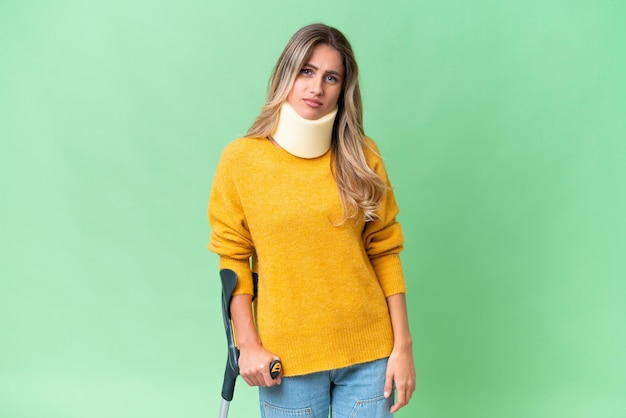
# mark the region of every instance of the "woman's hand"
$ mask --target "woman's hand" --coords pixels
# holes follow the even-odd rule
[[[412,339],[409,330],[405,294],[396,294],[391,296],[387,297],[387,301],[394,334],[394,347],[388,360],[384,392],[385,397],[392,396],[394,383],[396,388],[397,396],[396,401],[389,411],[394,414],[401,408],[409,403],[416,386],[416,376],[413,356],[412,343]]]
[[[278,357],[264,348],[259,344],[255,344],[250,347],[241,347],[239,361],[240,374],[249,386],[273,386],[281,383],[282,372],[273,380],[270,374],[270,363],[275,360],[279,360]]]
[[[386,377],[384,391],[385,397],[392,396],[394,382],[397,395],[395,404],[391,408],[390,412],[395,413],[401,408],[409,403],[416,386],[416,376],[413,357],[412,345],[410,342],[401,346],[395,346],[390,355],[387,366]]]
[[[271,386],[281,383],[282,370],[276,379],[271,378],[269,367],[271,362],[280,358],[268,351],[263,347],[256,331],[253,319],[251,305],[251,295],[242,294],[232,296],[230,304],[230,310],[237,342],[240,352],[238,363],[241,375],[248,385],[253,386]]]

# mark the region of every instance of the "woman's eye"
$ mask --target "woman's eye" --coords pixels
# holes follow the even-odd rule
[[[312,73],[313,72],[309,69],[306,68],[301,70],[301,74],[306,75],[311,75]]]
[[[326,77],[327,81],[331,82],[332,83],[336,83],[338,81],[336,77],[332,76],[331,77],[330,75]]]

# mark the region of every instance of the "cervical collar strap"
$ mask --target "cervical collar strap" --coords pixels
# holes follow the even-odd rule
[[[289,103],[285,102],[281,108],[278,126],[272,136],[276,143],[288,152],[297,157],[310,159],[322,156],[330,149],[332,136],[332,131],[335,118],[337,112],[337,108],[321,118],[316,120],[308,120],[301,117],[292,107]]]

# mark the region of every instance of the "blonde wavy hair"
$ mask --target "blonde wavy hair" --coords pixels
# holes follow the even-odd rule
[[[288,42],[275,65],[269,81],[266,102],[257,118],[247,132],[247,136],[254,138],[266,138],[274,132],[278,123],[281,106],[287,99],[297,76],[317,45],[324,44],[334,47],[342,56],[345,73],[338,102],[338,110],[333,128],[331,148],[331,169],[339,190],[344,216],[343,222],[351,219],[369,221],[378,219],[377,211],[384,196],[386,185],[379,175],[368,166],[363,148],[368,146],[363,128],[363,117],[361,97],[358,80],[358,68],[353,51],[346,37],[338,29],[319,23],[306,26],[297,31]]]

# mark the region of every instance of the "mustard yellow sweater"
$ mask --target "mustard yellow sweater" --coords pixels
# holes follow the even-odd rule
[[[302,159],[292,155],[267,140],[241,138],[226,146],[218,165],[209,202],[209,219],[212,229],[209,249],[220,255],[220,269],[233,269],[239,280],[234,294],[253,294],[250,258],[256,252],[259,278],[255,312],[257,328],[263,347],[281,357],[285,377],[344,367],[387,357],[393,348],[393,334],[385,297],[406,291],[399,253],[403,248],[403,237],[400,224],[395,221],[398,209],[392,190],[387,191],[377,221],[336,224],[342,219],[342,207],[337,187],[330,170],[330,152],[316,159]],[[382,160],[366,147],[367,163],[389,184]]]

